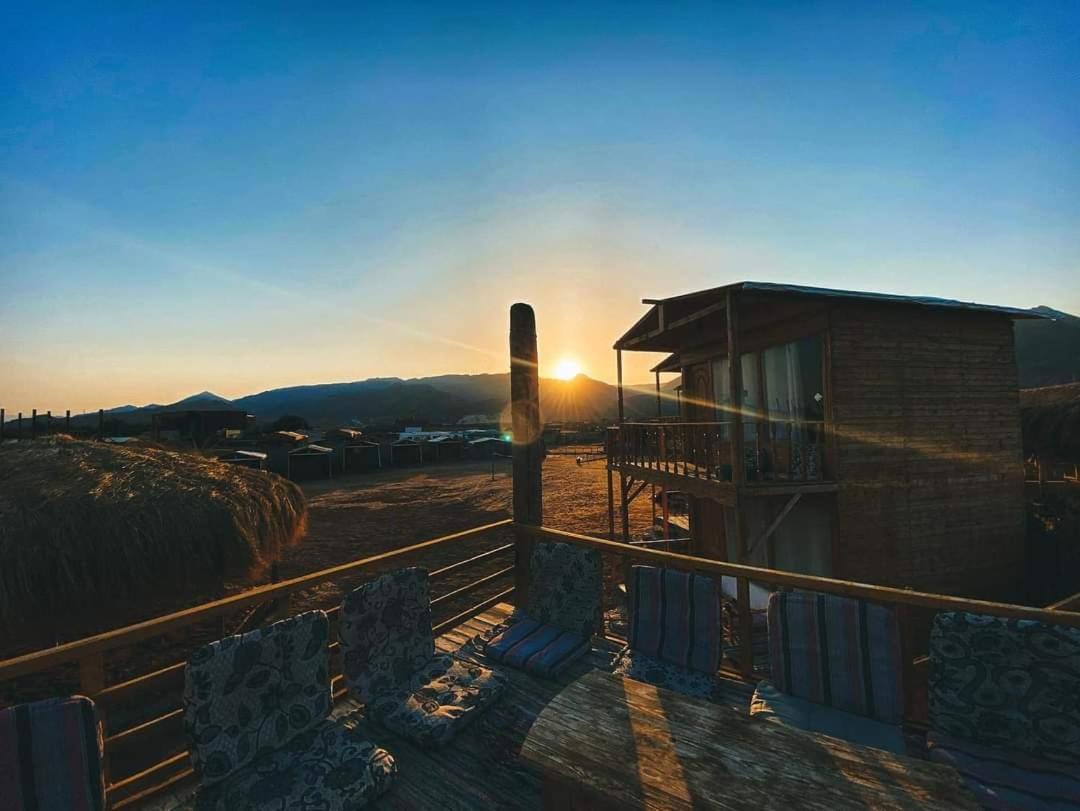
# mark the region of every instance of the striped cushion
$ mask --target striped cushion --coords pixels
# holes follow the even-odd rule
[[[960,772],[982,806],[991,809],[1034,809],[1042,811],[1080,807],[1080,768],[1055,764],[1042,760],[974,744],[954,737],[932,731],[926,736],[929,759],[951,766]]]
[[[899,628],[895,614],[890,608],[845,597],[804,592],[773,593],[768,606],[770,665],[773,683],[782,692],[820,704],[894,724],[902,723],[904,702],[901,679],[902,663]]]
[[[105,790],[102,766],[103,740],[94,703],[86,697],[73,696],[22,704],[0,711],[0,806],[6,811],[101,811],[105,806]]]
[[[652,657],[698,672],[714,674],[719,670],[721,655],[721,601],[716,582],[711,578],[691,573],[648,566],[634,566],[632,580],[633,607],[629,632],[629,647]]]
[[[569,665],[590,650],[590,639],[580,635],[524,616],[489,640],[486,647],[486,654],[496,661],[548,678],[556,677]]]

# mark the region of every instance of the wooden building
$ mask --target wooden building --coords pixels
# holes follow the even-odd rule
[[[352,473],[381,469],[382,465],[382,455],[379,443],[366,439],[360,430],[341,427],[327,432],[322,443],[334,449],[334,469],[339,472]]]
[[[976,596],[1008,596],[1024,571],[1024,497],[1018,389],[1013,340],[1013,319],[1038,317],[1030,311],[933,299],[745,282],[661,300],[644,300],[650,310],[615,343],[620,373],[620,425],[609,433],[610,474],[619,478],[609,502],[612,532],[620,512],[624,535],[629,538],[627,503],[648,487],[688,493],[693,554],[857,581]],[[655,367],[658,404],[663,372],[682,374],[679,419],[623,422],[621,369],[624,350],[671,353]]]
[[[293,481],[320,478],[330,478],[332,474],[334,452],[332,448],[312,443],[289,450],[287,457],[287,478]]]

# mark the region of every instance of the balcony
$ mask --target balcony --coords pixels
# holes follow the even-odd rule
[[[836,489],[828,467],[825,449],[825,424],[821,422],[744,421],[740,424],[744,435],[741,443],[733,441],[736,423],[732,421],[706,422],[676,422],[668,421],[628,422],[608,430],[608,450],[612,468],[639,480],[724,500],[727,493],[733,496],[737,485],[767,493],[829,491]],[[742,465],[737,464],[737,447],[742,444]]]

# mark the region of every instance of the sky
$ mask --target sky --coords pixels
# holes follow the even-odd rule
[[[286,385],[394,376],[507,371],[508,306],[519,300],[536,307],[542,375],[571,358],[592,378],[615,379],[614,341],[645,311],[642,300],[748,279],[936,296],[1080,312],[1080,5],[1073,3],[837,3],[309,4],[10,4],[0,22],[0,401],[8,411],[83,409],[175,400],[204,388],[231,397]],[[627,355],[627,382],[646,382],[655,355]]]

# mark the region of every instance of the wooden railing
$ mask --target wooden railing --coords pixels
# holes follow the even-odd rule
[[[1041,608],[922,592],[907,589],[873,585],[718,561],[542,527],[515,525],[519,532],[534,539],[575,544],[618,556],[627,563],[636,562],[735,579],[737,595],[734,606],[737,615],[736,630],[738,645],[737,669],[728,673],[752,682],[769,674],[754,669],[754,633],[766,634],[763,630],[755,632],[750,602],[751,583],[771,589],[797,589],[856,598],[896,607],[899,616],[903,638],[905,668],[904,677],[908,721],[916,726],[925,722],[926,652],[930,623],[934,614],[943,611],[962,611],[1008,618],[1033,620],[1080,629],[1080,593],[1047,608]]]
[[[609,442],[615,467],[626,469],[652,470],[679,477],[731,482],[734,474],[732,433],[735,429],[733,422],[626,422],[612,430]],[[748,418],[743,423],[743,474],[747,482],[772,482],[823,481],[829,478],[825,463],[824,422],[759,420]]]
[[[118,683],[106,684],[106,655],[147,640],[272,602],[321,584],[400,565],[429,551],[489,535],[513,523],[507,519],[354,561],[281,582],[248,590],[219,600],[51,648],[0,661],[0,683],[27,676],[41,677],[61,666],[77,662],[79,691],[95,700],[105,720],[107,794],[114,809],[129,806],[193,774],[182,730],[180,698],[185,662],[178,662]],[[511,564],[432,599],[433,613],[446,613],[467,594],[503,583],[510,586],[433,626],[437,635],[492,606],[512,598],[514,568]],[[429,572],[435,583],[450,575],[513,552],[514,543],[507,543]],[[335,701],[345,696],[338,642],[330,641],[332,688]],[[131,710],[141,704],[155,706],[155,717],[130,723],[111,723],[109,718],[140,717]],[[339,606],[328,607],[334,640]],[[162,707],[162,695],[170,698]]]

